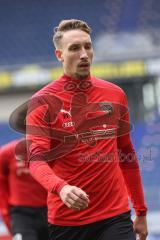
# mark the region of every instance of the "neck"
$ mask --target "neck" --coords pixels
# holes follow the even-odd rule
[[[64,72],[64,75],[73,80],[78,80],[82,81],[88,79],[90,77],[90,73],[87,75],[83,76],[78,74],[73,74],[75,75],[68,74]]]

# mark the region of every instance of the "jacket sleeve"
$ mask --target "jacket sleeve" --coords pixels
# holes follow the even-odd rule
[[[50,150],[52,135],[51,131],[49,115],[48,104],[44,101],[43,96],[37,97],[39,98],[32,99],[28,107],[28,111],[26,121],[27,142],[28,148],[28,154],[29,166],[31,174],[47,191],[52,192],[59,194],[62,187],[67,184],[64,180],[55,175],[54,171],[49,167],[48,161],[53,160],[48,158]],[[52,110],[54,114],[54,105]]]
[[[141,176],[140,169],[137,156],[132,143],[130,135],[131,128],[129,116],[127,99],[125,95],[123,97],[122,105],[123,109],[123,113],[120,114],[119,128],[119,132],[118,136],[117,141],[119,156],[119,162],[122,173],[124,178],[128,193],[134,209],[137,216],[145,216],[147,212],[147,207],[145,202],[143,189]],[[125,131],[124,131],[120,129],[125,129]]]

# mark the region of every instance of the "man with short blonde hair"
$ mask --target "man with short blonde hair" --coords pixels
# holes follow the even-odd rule
[[[127,100],[126,96],[122,89],[114,84],[91,76],[90,71],[93,55],[92,41],[90,35],[91,30],[86,23],[80,20],[72,19],[61,21],[58,27],[55,28],[55,34],[53,38],[55,46],[55,54],[63,66],[64,75],[55,81],[44,87],[33,96],[28,107],[28,112],[26,120],[26,125],[28,145],[28,151],[30,162],[30,170],[35,179],[45,187],[48,192],[48,216],[50,235],[49,240],[104,240],[108,239],[115,240],[135,240],[135,232],[139,235],[139,240],[145,240],[147,236],[147,229],[146,216],[147,208],[145,203],[139,167],[138,160],[130,138],[130,125]],[[134,223],[132,223],[130,215],[130,209],[128,201],[128,196],[130,196],[136,215]]]

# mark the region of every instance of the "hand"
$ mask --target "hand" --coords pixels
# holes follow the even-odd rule
[[[135,232],[138,236],[138,240],[145,240],[147,238],[148,232],[147,227],[147,223],[146,216],[136,216],[136,217],[133,223],[134,230]]]
[[[75,186],[67,185],[65,185],[61,190],[59,194],[59,195],[61,199],[67,207],[76,211],[79,211],[84,209],[88,207],[89,201],[88,195],[81,189]]]

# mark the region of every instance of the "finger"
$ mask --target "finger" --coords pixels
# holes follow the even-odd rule
[[[74,188],[72,191],[73,193],[82,199],[88,202],[89,202],[89,197],[82,189],[78,188]]]
[[[66,201],[67,202],[73,207],[80,208],[80,209],[84,209],[88,207],[88,203],[83,201],[82,202],[80,198],[79,200],[77,196],[74,196],[76,197],[72,197],[75,199],[69,198],[67,198]]]
[[[75,194],[73,193],[69,193],[68,196],[68,200],[70,198],[71,199],[75,202],[81,205],[85,205],[88,206],[88,201],[81,198]]]
[[[69,202],[65,202],[65,205],[69,208],[76,211],[80,211],[81,209],[78,207],[72,206]]]
[[[66,198],[66,203],[67,203],[73,207],[82,207],[83,205],[76,202],[70,198],[68,198],[67,200]]]
[[[147,235],[143,234],[138,234],[137,236],[137,240],[146,240]]]
[[[77,207],[72,207],[71,209],[75,211],[78,211],[83,210],[81,208]]]
[[[146,240],[147,235],[145,234],[141,234],[140,236],[140,240]]]

